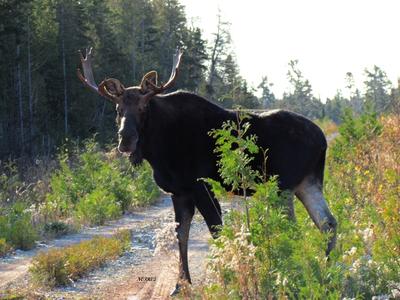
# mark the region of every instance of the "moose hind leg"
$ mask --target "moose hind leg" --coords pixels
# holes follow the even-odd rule
[[[220,230],[220,226],[222,225],[222,214],[220,205],[218,201],[213,197],[211,193],[203,192],[199,192],[195,199],[195,204],[197,208],[205,220],[206,223],[213,238],[217,238],[219,234]]]
[[[179,269],[179,279],[176,285],[175,290],[172,291],[171,295],[174,295],[178,293],[180,289],[179,281],[188,281],[190,284],[191,282],[188,263],[188,243],[190,227],[191,223],[194,213],[194,205],[193,200],[186,196],[177,196],[173,195],[172,198],[175,214],[175,220],[178,224],[176,230],[178,239],[179,247],[180,260]]]
[[[337,224],[336,220],[331,213],[325,200],[323,196],[321,183],[318,180],[311,176],[304,179],[300,185],[296,188],[295,193],[300,200],[303,204],[308,212],[311,218],[321,232],[331,233],[331,235],[327,246],[326,255],[328,255],[334,247],[336,243],[336,230]]]

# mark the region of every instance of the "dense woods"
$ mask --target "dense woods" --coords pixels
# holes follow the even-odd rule
[[[1,156],[12,154],[16,156],[26,154],[31,155],[48,154],[67,137],[84,138],[99,132],[99,139],[107,142],[114,132],[114,107],[96,96],[87,92],[76,77],[76,71],[79,61],[77,50],[93,45],[95,51],[95,76],[98,81],[108,77],[117,77],[127,85],[137,84],[144,72],[154,69],[158,70],[162,79],[169,75],[172,51],[178,46],[185,48],[185,62],[177,87],[195,91],[204,77],[204,64],[207,57],[206,46],[199,29],[187,26],[183,7],[176,1],[61,1],[35,0],[33,1],[2,1],[0,9],[1,15],[0,33],[1,95],[1,114],[0,133],[2,141],[0,149]]]
[[[100,81],[106,77],[116,77],[127,86],[138,84],[143,74],[153,68],[159,72],[161,80],[166,80],[170,71],[171,57],[176,46],[185,48],[184,62],[175,88],[196,92],[229,108],[237,106],[248,108],[286,108],[303,114],[313,119],[328,117],[339,123],[340,117],[345,108],[350,108],[359,113],[363,111],[365,104],[379,112],[392,110],[399,101],[399,90],[393,88],[384,71],[376,66],[365,70],[365,87],[355,87],[352,73],[345,74],[348,83],[346,92],[350,97],[345,98],[340,90],[331,99],[318,99],[313,93],[312,86],[299,69],[297,59],[288,63],[288,79],[292,88],[279,99],[272,92],[273,86],[266,77],[260,78],[261,97],[257,97],[255,88],[250,86],[241,75],[231,45],[229,25],[220,13],[216,17],[218,21],[213,37],[208,42],[204,37],[200,28],[190,25],[186,17],[184,8],[178,0],[109,0],[105,1],[93,0],[84,1],[70,0],[1,0],[0,8],[0,158],[27,156],[32,157],[51,154],[68,138],[82,140],[95,134],[101,143],[111,143],[115,137],[114,107],[96,95],[86,91],[75,75],[79,62],[77,50],[93,45],[95,53],[94,67],[96,80]]]

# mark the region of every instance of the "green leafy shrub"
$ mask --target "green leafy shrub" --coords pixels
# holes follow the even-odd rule
[[[140,166],[136,167],[135,171],[135,175],[132,182],[133,190],[133,196],[131,206],[140,206],[149,205],[153,203],[160,195],[160,190],[153,180],[152,170],[149,164],[146,162]]]
[[[7,243],[15,248],[21,249],[25,250],[30,249],[34,246],[36,241],[38,237],[38,233],[36,229],[32,224],[31,218],[31,212],[26,209],[26,205],[20,202],[18,202],[10,207],[4,210],[3,215],[0,215],[0,238],[4,238]]]
[[[336,161],[341,161],[345,157],[344,153],[352,153],[356,146],[358,144],[364,141],[367,141],[374,137],[378,136],[382,130],[382,126],[378,120],[377,115],[374,111],[367,110],[364,114],[357,118],[354,117],[354,113],[348,109],[344,111],[343,117],[343,122],[338,129],[340,134],[335,140],[331,147],[330,152],[330,157]]]
[[[216,147],[214,152],[218,153],[219,160],[217,163],[220,174],[224,184],[227,186],[231,186],[231,190],[243,193],[246,212],[246,221],[249,229],[250,223],[246,194],[248,189],[255,189],[257,179],[261,178],[259,172],[252,169],[250,165],[254,158],[253,155],[260,151],[256,143],[257,136],[247,134],[251,124],[245,121],[249,117],[243,114],[239,114],[237,122],[230,121],[224,122],[221,129],[211,130],[210,135],[216,139]],[[211,187],[216,196],[227,195],[220,182],[210,179],[204,179]]]
[[[47,196],[46,209],[49,215],[65,217],[72,215],[84,223],[95,224],[102,224],[107,220],[116,218],[131,207],[149,204],[158,197],[159,191],[152,178],[152,173],[148,164],[133,169],[126,159],[112,154],[108,155],[98,149],[98,145],[93,140],[89,140],[85,143],[84,152],[70,153],[60,155],[60,169],[52,177],[50,181],[51,191]]]
[[[32,265],[29,270],[35,282],[41,285],[51,287],[65,285],[69,284],[90,271],[101,266],[108,261],[113,260],[122,255],[130,244],[131,236],[129,229],[116,233],[112,238],[97,237],[63,249],[55,249],[51,250],[46,253],[41,253],[35,256],[32,261]]]
[[[103,225],[106,220],[115,219],[121,215],[121,208],[114,195],[102,189],[95,189],[90,193],[85,195],[77,204],[75,208],[75,214],[77,218],[84,222],[94,225]]]

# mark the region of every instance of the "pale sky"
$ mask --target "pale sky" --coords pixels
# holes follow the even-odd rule
[[[287,74],[289,60],[298,59],[300,68],[306,78],[310,80],[315,95],[325,101],[325,97],[333,97],[337,89],[345,89],[345,72],[352,71],[358,88],[363,89],[364,71],[366,67],[370,68],[375,64],[382,68],[387,74],[393,85],[397,86],[397,79],[400,75],[400,0],[284,0],[180,0],[186,8],[188,20],[203,30],[204,37],[211,40],[212,34],[216,29],[216,17],[219,7],[223,19],[231,23],[231,36],[241,74],[254,88],[260,83],[262,75],[267,75],[270,82],[274,83],[272,90],[279,97],[289,89]]]

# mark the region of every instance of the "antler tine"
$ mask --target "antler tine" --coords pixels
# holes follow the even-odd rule
[[[91,63],[92,53],[92,47],[88,48],[86,48],[86,55],[85,57],[83,56],[81,51],[79,49],[79,53],[82,66],[83,70],[83,76],[81,71],[78,67],[77,71],[77,74],[80,80],[87,86],[98,93],[102,95],[99,91],[98,85],[96,83],[94,79]]]
[[[167,83],[163,85],[163,88],[166,89],[174,83],[177,77],[177,76],[179,69],[181,58],[183,51],[182,49],[177,47],[175,54],[173,56],[173,63],[170,77]]]
[[[148,80],[146,82],[151,86],[151,90],[152,90],[151,94],[157,94],[162,92],[167,89],[174,84],[175,80],[176,80],[179,69],[182,53],[183,55],[183,50],[177,47],[176,52],[173,56],[173,61],[171,73],[169,80],[164,84],[161,84],[161,86],[158,86],[152,82]]]

